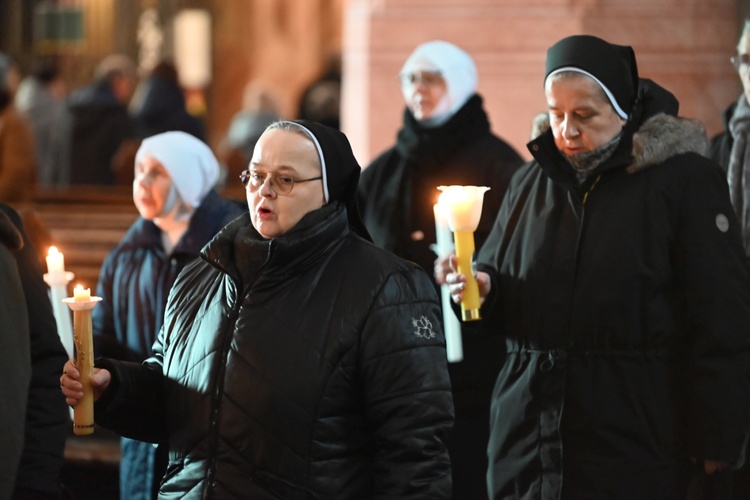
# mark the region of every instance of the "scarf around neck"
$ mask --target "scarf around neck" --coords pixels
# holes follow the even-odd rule
[[[750,180],[747,173],[750,168],[750,148],[747,143],[750,138],[750,107],[743,93],[739,99],[733,115],[729,122],[728,127],[734,141],[731,149],[727,173],[731,201],[740,224],[743,242],[746,253],[750,252]]]
[[[593,171],[613,154],[620,142],[622,137],[622,132],[608,143],[593,151],[585,152],[573,155],[566,156],[567,161],[570,163],[576,172],[578,181],[582,184]]]

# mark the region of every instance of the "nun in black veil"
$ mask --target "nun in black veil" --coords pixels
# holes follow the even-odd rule
[[[585,34],[562,39],[548,50],[544,87],[549,117],[547,130],[527,145],[535,160],[521,168],[512,180],[493,229],[477,257],[484,326],[505,339],[508,354],[493,391],[488,480],[491,499],[684,499],[692,478],[705,482],[740,464],[750,418],[750,278],[723,170],[701,155],[707,142],[702,124],[678,116],[678,101],[669,91],[639,76],[634,50]],[[446,277],[455,300],[461,297],[465,277],[452,272]]]
[[[272,123],[261,137],[242,179],[246,188],[249,212],[227,225],[202,251],[201,257],[183,271],[171,291],[163,328],[154,347],[155,355],[141,365],[100,358],[92,379],[97,399],[95,410],[97,423],[136,440],[169,441],[170,464],[160,490],[160,498],[451,498],[451,473],[445,441],[454,417],[438,300],[428,275],[419,267],[374,246],[360,218],[355,199],[360,168],[343,133],[312,121]],[[82,395],[77,370],[68,362],[61,380],[68,404],[74,405]]]

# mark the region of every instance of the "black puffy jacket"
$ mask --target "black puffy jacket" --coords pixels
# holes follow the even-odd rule
[[[450,464],[444,441],[454,420],[438,301],[425,271],[380,249],[349,231],[345,208],[335,203],[307,215],[292,231],[271,240],[262,240],[245,216],[225,227],[204,249],[203,260],[188,266],[178,279],[170,295],[164,327],[155,346],[157,355],[142,366],[105,360],[100,363],[113,371],[113,392],[97,403],[97,421],[135,439],[154,440],[169,436],[171,465],[160,491],[161,498],[450,498]]]

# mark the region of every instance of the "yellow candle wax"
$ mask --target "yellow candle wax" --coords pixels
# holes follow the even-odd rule
[[[94,432],[94,405],[93,390],[90,379],[94,367],[91,310],[75,310],[74,315],[74,331],[76,351],[75,365],[80,374],[80,381],[83,386],[83,396],[74,408],[74,434],[79,435],[87,435]],[[80,295],[88,297],[88,288]],[[74,296],[78,302],[78,296]]]
[[[481,305],[478,284],[474,275],[473,262],[475,250],[474,236],[472,231],[455,231],[454,238],[456,248],[457,266],[458,272],[466,276],[465,288],[462,295],[461,305],[462,317],[462,321],[473,321],[481,319],[480,312]]]
[[[91,301],[90,288],[83,289],[83,286],[79,284],[74,289],[74,300],[77,302]]]
[[[75,365],[80,375],[80,382],[83,386],[83,396],[74,407],[74,433],[78,435],[90,434],[94,432],[94,405],[93,388],[91,384],[91,378],[94,368],[92,325],[92,310],[101,299],[101,297],[92,297],[89,289],[85,289],[79,284],[74,289],[74,296],[63,300],[74,313],[73,332],[75,351]]]

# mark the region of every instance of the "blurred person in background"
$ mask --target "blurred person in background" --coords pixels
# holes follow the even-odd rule
[[[225,136],[222,140],[219,149],[218,155],[223,168],[223,184],[230,188],[241,172],[245,170],[252,156],[256,142],[267,126],[280,118],[279,100],[263,81],[257,79],[249,82],[244,88],[241,110],[234,115]]]
[[[340,129],[340,112],[342,79],[341,66],[341,54],[335,53],[330,55],[324,72],[304,89],[299,101],[298,118],[314,121],[336,129]]]
[[[750,257],[750,18],[744,24],[737,46],[737,53],[730,59],[737,72],[743,87],[743,91],[735,102],[724,112],[723,119],[726,129],[712,138],[709,148],[708,156],[718,162],[726,170],[730,193],[730,197],[741,226],[743,243],[746,252]]]
[[[0,52],[0,202],[16,202],[28,200],[33,196],[36,180],[37,161],[35,154],[33,133],[31,128],[26,120],[13,103],[15,93],[21,80],[21,75],[18,68],[9,55]]]
[[[136,66],[129,57],[117,53],[106,57],[97,65],[92,83],[71,93],[67,102],[64,138],[65,151],[61,159],[59,177],[64,185],[72,184],[115,185],[123,175],[123,170],[132,171],[132,155],[138,147],[139,139],[134,123],[128,112],[128,105],[137,83]]]
[[[430,246],[435,243],[436,229],[433,208],[439,194],[439,185],[466,185],[487,186],[491,188],[485,195],[482,215],[474,238],[478,249],[486,238],[512,175],[524,161],[511,146],[492,133],[482,98],[477,92],[478,76],[474,61],[464,50],[448,42],[437,40],[419,45],[407,59],[400,73],[401,88],[406,105],[396,144],[377,157],[363,172],[359,190],[363,219],[376,244],[418,264],[432,276],[436,257]],[[486,444],[489,434],[489,408],[492,388],[503,359],[504,343],[493,336],[463,335],[464,361],[449,364],[457,419],[448,441],[452,461],[454,499],[477,499],[485,497]]]
[[[724,112],[723,121],[726,129],[712,138],[709,148],[708,156],[719,163],[726,172],[730,193],[730,198],[740,224],[743,246],[746,254],[750,257],[750,19],[745,19],[736,49],[736,53],[730,60],[738,74],[743,90],[736,101]],[[750,465],[746,460],[746,464],[738,471],[733,474],[732,483],[734,498],[739,499],[750,498]],[[745,449],[746,457],[750,457],[750,446]]]
[[[59,177],[60,168],[58,164],[63,146],[60,142],[64,139],[62,132],[64,126],[65,100],[65,84],[55,61],[50,59],[40,59],[35,61],[29,73],[21,82],[16,93],[14,102],[19,111],[27,118],[33,132],[37,162],[37,184],[43,187],[51,187],[59,185],[61,181]]]
[[[205,133],[203,121],[187,112],[185,101],[185,96],[179,82],[178,71],[175,65],[169,60],[163,60],[152,69],[149,75],[140,83],[130,104],[130,111],[135,123],[136,130],[139,136],[144,138],[168,131],[181,131],[189,134],[205,142]]]
[[[184,132],[172,131],[155,135],[143,140],[135,157],[133,191],[133,201],[140,215],[117,246],[109,252],[101,268],[97,291],[102,300],[92,313],[95,355],[140,362],[152,356],[152,346],[164,320],[164,312],[171,287],[181,270],[198,256],[201,249],[223,226],[246,211],[243,204],[223,199],[213,188],[220,172],[217,161],[207,144]],[[120,498],[133,500],[154,498],[167,465],[166,447],[121,438]]]

